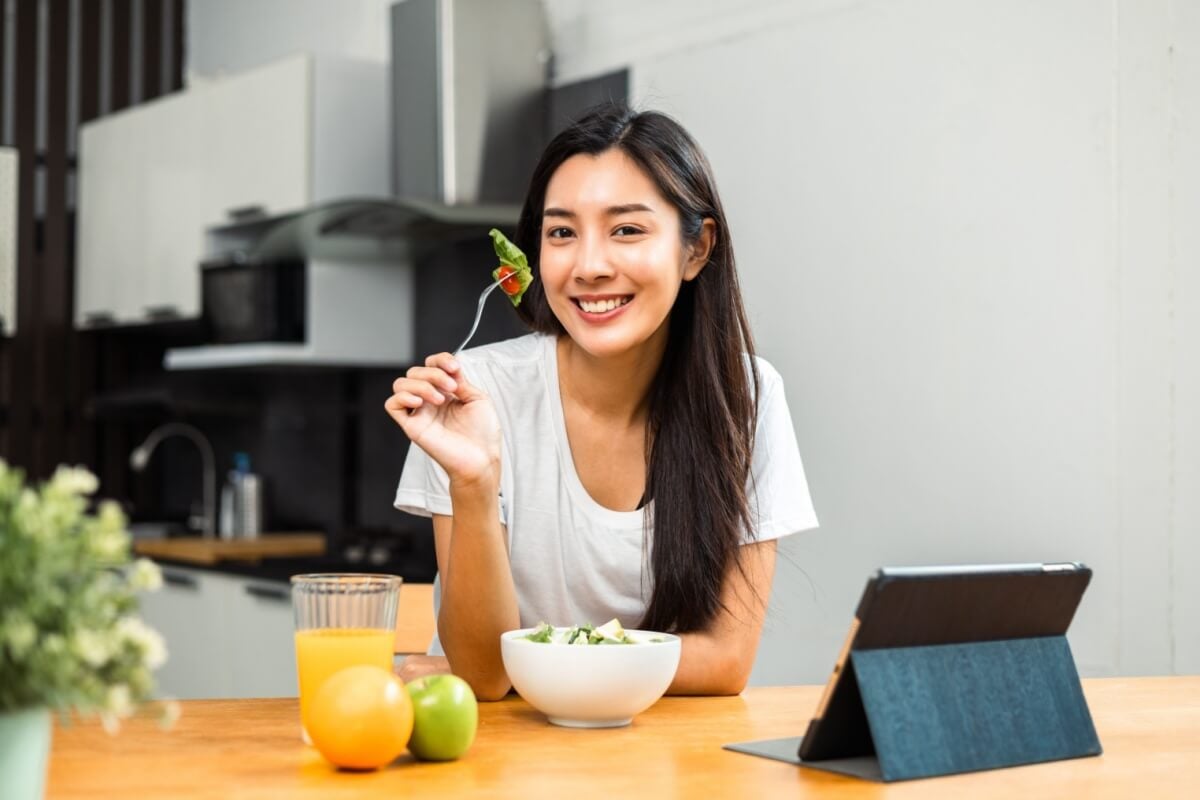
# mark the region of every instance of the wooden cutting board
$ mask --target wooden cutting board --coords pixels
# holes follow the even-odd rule
[[[320,533],[277,533],[263,535],[256,539],[248,540],[228,540],[187,537],[166,539],[138,540],[133,543],[133,550],[137,555],[201,564],[213,564],[223,561],[258,561],[264,558],[281,557],[319,556],[325,553],[325,535]]]

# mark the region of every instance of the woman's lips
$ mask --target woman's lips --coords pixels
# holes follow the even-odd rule
[[[604,298],[572,298],[572,303],[581,317],[590,322],[604,322],[614,318],[622,313],[631,303],[633,299],[633,295],[623,295]]]

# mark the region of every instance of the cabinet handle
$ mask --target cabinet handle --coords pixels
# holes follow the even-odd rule
[[[254,597],[261,599],[279,602],[290,602],[291,599],[289,590],[285,588],[270,587],[264,586],[248,585],[244,587],[246,593]]]
[[[172,586],[194,590],[198,588],[198,582],[195,577],[182,573],[175,572],[168,570],[162,570],[162,576],[164,583]]]
[[[227,209],[226,214],[228,219],[233,222],[237,223],[267,218],[267,209],[260,204],[251,204],[249,205]]]
[[[152,321],[164,321],[178,319],[181,315],[177,307],[169,305],[144,306],[144,312],[147,318]]]

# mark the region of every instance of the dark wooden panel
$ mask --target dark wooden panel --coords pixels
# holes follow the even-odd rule
[[[67,417],[67,375],[73,370],[73,350],[70,346],[70,317],[73,282],[67,254],[67,160],[70,0],[47,0],[46,103],[46,120],[44,249],[41,270],[40,316],[42,334],[37,354],[41,366],[35,400],[43,415],[43,425],[36,435],[41,439],[40,462],[35,465],[38,474],[49,474],[56,464],[66,460]]]
[[[14,93],[5,100],[12,110],[12,145],[19,149],[20,195],[17,222],[18,335],[0,341],[0,455],[42,478],[59,462],[87,463],[105,478],[104,494],[121,497],[129,490],[127,460],[131,439],[144,433],[139,427],[120,423],[98,425],[84,413],[97,393],[124,386],[146,372],[161,372],[161,344],[144,345],[139,336],[79,334],[72,329],[76,259],[75,218],[67,191],[74,166],[70,156],[76,149],[69,126],[68,91],[73,63],[78,67],[78,119],[81,124],[99,117],[102,88],[108,89],[110,111],[126,108],[131,100],[132,0],[81,0],[44,0],[46,30],[39,31],[39,0],[17,0],[0,17],[0,65],[10,58],[14,73],[0,83]],[[183,0],[143,0],[142,28],[144,97],[153,99],[167,85],[173,90],[182,87],[185,10]],[[39,92],[44,92],[46,133],[43,152],[36,151],[36,116]],[[77,55],[71,59],[71,5],[78,7]],[[44,181],[44,213],[39,218],[34,207],[36,178]],[[104,28],[109,27],[110,70],[101,70]],[[45,62],[44,86],[38,87],[38,58]],[[6,28],[13,50],[5,54]],[[46,53],[38,56],[39,38],[45,43]],[[164,76],[164,51],[171,53]],[[110,26],[101,24],[107,8]],[[111,84],[100,86],[106,73]]]
[[[80,3],[79,62],[79,121],[81,125],[97,117],[99,113],[99,91],[101,76],[100,64],[102,27],[101,20],[101,3],[88,0]]]
[[[159,96],[162,92],[161,64],[163,39],[163,0],[143,0],[142,27],[142,100],[147,101]]]
[[[173,3],[173,29],[171,33],[172,43],[172,58],[170,80],[170,91],[175,91],[184,87],[183,74],[184,52],[185,46],[185,17],[186,11],[185,0],[166,0]]]
[[[4,131],[3,120],[3,112],[6,96],[4,76],[4,70],[6,51],[6,40],[7,13],[0,13],[0,145],[8,146],[10,144]],[[4,354],[0,351],[0,372],[4,371]],[[5,7],[0,2],[0,12]]]
[[[28,189],[34,185],[36,155],[37,45],[38,32],[37,3],[15,3],[14,102],[14,143],[19,151],[19,194],[17,220],[17,283],[18,333],[12,343],[11,377],[13,384],[13,395],[8,422],[10,429],[8,458],[13,463],[27,468],[31,466],[34,446],[33,394],[29,387],[35,369],[34,344],[40,331],[38,316],[38,279],[35,242],[34,193]]]
[[[111,0],[111,76],[110,111],[120,110],[129,105],[130,101],[131,49],[131,0]]]

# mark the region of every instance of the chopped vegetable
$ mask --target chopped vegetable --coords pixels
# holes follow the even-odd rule
[[[523,638],[533,642],[580,645],[631,644],[638,644],[623,628],[616,618],[598,627],[586,623],[566,629],[558,630],[543,621],[532,632]],[[659,638],[651,641],[663,641]]]
[[[492,273],[493,280],[502,282],[500,286],[515,307],[519,305],[522,297],[533,281],[533,276],[525,254],[509,240],[497,229],[491,229],[489,234],[492,239],[495,252],[501,263]]]
[[[530,641],[542,643],[550,643],[554,632],[554,627],[544,622],[540,622],[534,632],[524,637]]]

